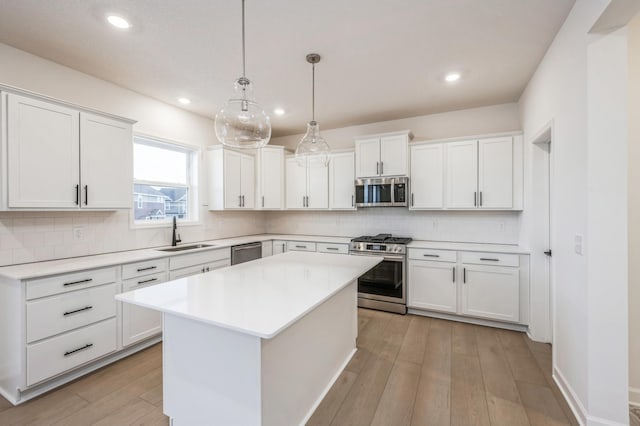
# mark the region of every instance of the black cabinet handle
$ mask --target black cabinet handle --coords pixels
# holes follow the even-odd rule
[[[65,357],[80,351],[88,349],[92,347],[93,345],[94,344],[90,343],[82,347],[69,351],[65,352],[64,355]]]
[[[452,269],[453,273],[453,278],[452,280],[454,284],[456,281],[456,268],[455,265]]]
[[[63,286],[69,286],[74,285],[91,282],[92,280],[93,279],[89,278],[87,279],[76,281],[64,283]]]
[[[383,162],[380,162],[380,174],[383,175],[384,173]]]
[[[483,203],[483,193],[481,190],[479,193],[479,206],[482,207]]]
[[[463,268],[463,283],[466,283],[466,268]]]
[[[351,199],[352,197],[352,207],[356,206],[355,205],[354,200],[354,195],[352,195]]]
[[[376,174],[379,175],[380,175],[380,163],[378,162],[376,162]]]
[[[77,185],[75,187],[75,195],[76,193],[75,204],[78,205],[79,205],[80,201],[79,199],[80,195],[79,193],[80,189],[80,187],[81,186]]]
[[[88,205],[88,185],[85,185],[84,190],[85,188],[85,199],[84,204],[87,205]]]
[[[477,192],[474,191],[474,207],[477,206]]]
[[[544,254],[550,257],[552,256],[552,250],[547,250],[549,251],[545,251]]]
[[[81,312],[90,310],[94,307],[92,306],[87,306],[85,307],[71,311],[64,312],[62,316],[66,316]]]
[[[340,248],[332,247],[328,247],[325,249],[329,250],[338,251],[339,249]]]
[[[140,281],[139,280],[137,284],[139,285],[151,282],[157,281],[159,279],[157,278],[153,278],[149,279]]]
[[[424,257],[428,257],[439,258],[440,256],[441,255],[433,254],[423,254]]]
[[[481,261],[489,261],[498,262],[499,260],[500,259],[492,258],[480,258]]]
[[[157,266],[149,266],[151,267],[139,268],[138,267],[137,272],[147,271],[148,270],[152,270],[157,268]]]

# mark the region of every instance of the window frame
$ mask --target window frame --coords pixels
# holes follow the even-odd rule
[[[201,153],[202,151],[200,146],[195,145],[147,134],[134,132],[132,139],[132,151],[135,150],[135,144],[138,143],[149,146],[168,149],[178,152],[183,152],[187,154],[187,181],[186,185],[189,198],[187,208],[189,215],[187,219],[177,219],[177,223],[183,226],[201,225],[200,198],[200,175]],[[141,221],[135,219],[135,205],[130,212],[130,229],[164,228],[172,226],[172,219],[168,218],[160,220],[149,220]],[[132,198],[134,195],[135,184],[165,186],[174,187],[183,185],[169,182],[136,180],[134,176],[132,183]],[[135,161],[133,166],[135,169]]]

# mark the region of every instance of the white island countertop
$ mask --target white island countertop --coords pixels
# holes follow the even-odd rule
[[[269,257],[117,295],[116,299],[136,305],[259,337],[269,339],[274,337],[383,260],[376,256],[349,256],[310,252],[290,252]]]

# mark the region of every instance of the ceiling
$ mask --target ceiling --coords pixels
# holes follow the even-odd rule
[[[269,0],[246,0],[247,76],[253,81],[256,100],[270,113],[277,106],[287,110],[283,117],[271,115],[274,136],[302,133],[311,117],[311,65],[304,60],[307,53],[316,52],[323,58],[316,68],[316,120],[325,129],[517,101],[572,6],[575,0]],[[199,114],[212,118],[232,93],[233,81],[241,74],[241,0],[55,0],[0,1],[0,38],[1,42]],[[105,22],[106,13],[116,13],[128,18],[134,27],[125,31],[115,29]],[[455,84],[446,84],[442,78],[449,71],[460,71],[463,77]],[[179,105],[177,97],[192,99],[190,106]]]

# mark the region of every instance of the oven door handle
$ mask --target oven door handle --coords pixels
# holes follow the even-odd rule
[[[396,255],[378,255],[374,253],[363,253],[351,252],[350,255],[361,256],[379,256],[383,257],[384,260],[391,261],[402,262],[406,259],[405,258],[404,256]]]

